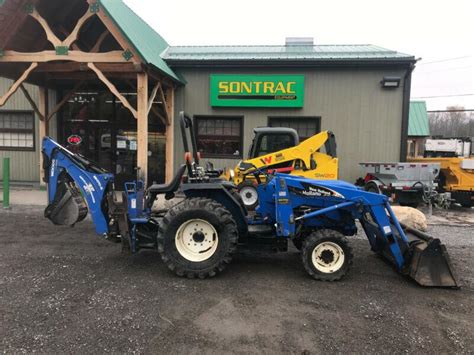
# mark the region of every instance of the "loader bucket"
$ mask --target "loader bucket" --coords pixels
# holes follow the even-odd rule
[[[417,230],[404,226],[405,233],[410,242],[410,248],[411,258],[406,270],[406,274],[422,286],[431,287],[447,287],[458,288],[459,285],[454,274],[450,259],[445,246],[437,238],[433,238]]]
[[[51,220],[56,225],[64,225],[71,226],[83,220],[87,215],[87,206],[79,191],[68,183],[62,181],[58,186],[54,200],[45,210],[45,217]]]

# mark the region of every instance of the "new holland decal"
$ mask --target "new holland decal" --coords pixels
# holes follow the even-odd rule
[[[333,190],[325,187],[302,182],[303,189],[289,186],[289,190],[294,194],[306,197],[331,197],[344,198],[344,196]]]

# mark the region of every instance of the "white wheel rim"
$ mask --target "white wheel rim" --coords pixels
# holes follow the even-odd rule
[[[175,242],[176,247],[180,255],[189,261],[194,262],[201,262],[206,260],[213,256],[217,249],[218,243],[218,234],[213,225],[206,221],[201,219],[193,219],[185,222],[180,226],[176,233]]]
[[[314,249],[312,255],[312,262],[315,268],[319,271],[323,273],[333,273],[338,271],[344,264],[345,256],[343,249],[337,244],[332,242],[324,242],[317,245]]]
[[[251,206],[257,203],[258,199],[258,194],[255,188],[250,186],[244,186],[240,191],[240,195],[243,201],[246,206]]]

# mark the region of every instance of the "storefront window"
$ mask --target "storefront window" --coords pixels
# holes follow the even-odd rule
[[[60,131],[62,131],[62,144],[66,145],[70,150],[81,154],[115,175],[116,188],[121,190],[126,182],[135,180],[137,175],[137,121],[127,109],[109,92],[83,92],[77,94],[68,101],[64,108],[60,125]],[[148,183],[163,183],[165,179],[165,146],[166,142],[165,135],[165,127],[158,118],[150,114],[148,127],[149,131],[148,140]],[[136,106],[136,93],[121,93],[131,102],[132,106]]]
[[[242,125],[243,121],[242,117],[206,116],[208,117],[196,117],[196,132],[198,149],[205,157],[242,158]]]
[[[321,128],[320,117],[269,117],[269,127],[286,127],[295,129],[298,133],[301,142],[307,139],[320,132]]]
[[[33,112],[17,111],[0,111],[0,149],[9,150],[35,150],[34,143],[35,138],[34,129],[34,116]]]

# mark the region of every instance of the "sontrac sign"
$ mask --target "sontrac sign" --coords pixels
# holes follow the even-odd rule
[[[216,107],[303,107],[304,103],[304,75],[211,75],[210,80],[210,94],[211,106]]]

